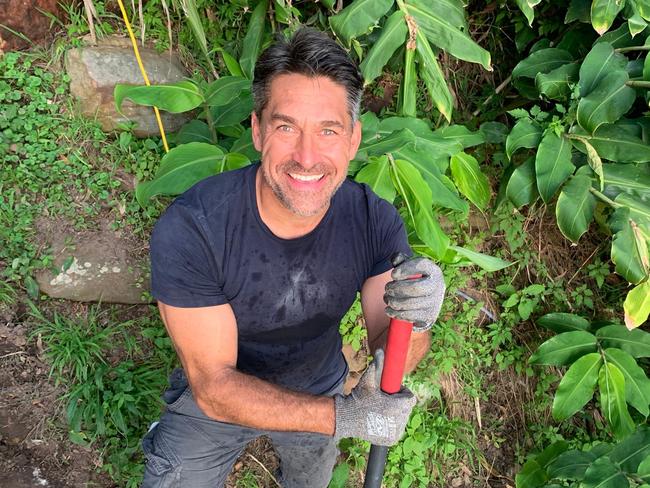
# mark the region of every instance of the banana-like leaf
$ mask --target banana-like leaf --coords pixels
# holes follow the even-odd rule
[[[611,347],[621,349],[636,358],[643,357],[650,357],[650,333],[644,331],[639,329],[627,330],[624,326],[615,324],[602,327],[595,332],[602,347],[607,348]]]
[[[610,198],[614,199],[621,193],[626,193],[635,197],[640,196],[645,200],[650,200],[650,168],[646,165],[603,164],[603,174],[605,185],[604,193]]]
[[[197,7],[195,0],[180,0],[180,4],[184,14],[187,19],[194,36],[199,45],[201,50],[205,57],[212,73],[216,76],[216,72],[208,48],[206,35]]]
[[[357,182],[368,184],[376,194],[388,201],[393,203],[396,195],[396,191],[392,180],[390,176],[390,168],[389,161],[387,156],[381,156],[379,157],[370,157],[368,162],[357,174],[355,178]]]
[[[535,84],[538,91],[549,99],[558,100],[563,100],[568,98],[571,94],[571,89],[570,84],[574,84],[577,79],[579,69],[577,63],[569,63],[554,69],[547,73],[538,73],[535,78]]]
[[[540,194],[545,203],[549,203],[558,189],[573,172],[575,168],[571,160],[571,145],[564,135],[559,136],[553,132],[547,132],[543,138],[539,146],[535,161],[535,168],[537,180],[537,187]]]
[[[220,106],[227,105],[238,97],[244,91],[250,92],[251,88],[251,80],[242,77],[228,76],[224,76],[210,83],[205,91],[205,103],[209,106]]]
[[[484,270],[488,272],[495,272],[505,268],[513,264],[499,258],[474,251],[454,245],[449,247],[454,251],[463,257],[482,268]]]
[[[401,114],[408,117],[416,117],[417,113],[416,107],[417,97],[417,80],[415,64],[415,50],[407,48],[405,51],[404,74],[402,83],[400,87],[401,93]]]
[[[515,481],[517,487],[540,487],[542,486],[549,487],[543,484],[549,480],[547,468],[556,458],[568,449],[568,444],[564,441],[558,441],[545,448],[539,455],[529,458],[516,476]]]
[[[540,325],[550,330],[560,333],[574,331],[587,331],[590,327],[590,323],[584,318],[574,314],[564,313],[550,313],[541,317],[536,321],[537,325]]]
[[[627,295],[624,303],[625,323],[628,329],[632,329],[641,325],[647,321],[650,314],[650,281],[646,281],[634,287]],[[648,398],[650,402],[650,396]]]
[[[231,76],[240,77],[245,77],[245,76],[238,61],[230,54],[222,48],[217,48],[216,51],[221,53],[224,63],[229,72]]]
[[[416,137],[412,131],[408,128],[405,128],[391,133],[387,136],[371,140],[369,143],[361,145],[355,159],[363,160],[370,156],[380,156],[395,151],[408,145],[411,143],[415,143]]]
[[[461,193],[467,197],[472,203],[482,210],[486,208],[491,195],[489,182],[487,178],[481,171],[477,160],[472,156],[463,152],[457,154],[452,156],[450,164],[452,177]]]
[[[252,138],[252,130],[249,128],[244,131],[244,133],[235,141],[230,149],[232,153],[233,152],[245,155],[250,161],[256,161],[261,158],[261,154],[255,149],[254,144]]]
[[[633,135],[617,124],[604,124],[599,127],[591,134],[577,126],[574,129],[572,133],[578,135],[591,144],[601,158],[618,163],[650,162],[650,146],[641,139]],[[586,148],[578,142],[574,145],[582,152],[587,152]]]
[[[535,122],[527,118],[523,118],[518,120],[506,140],[506,154],[509,160],[516,151],[520,148],[534,148],[538,146],[542,137],[542,128]]]
[[[204,102],[204,98],[196,84],[190,81],[182,81],[172,84],[144,86],[117,84],[114,90],[114,97],[117,111],[121,113],[121,108],[124,100],[128,98],[138,105],[151,106],[155,106],[162,110],[173,113],[180,113],[189,111],[194,109]]]
[[[481,64],[486,70],[491,70],[489,52],[482,48],[471,39],[467,34],[456,27],[447,19],[441,16],[437,9],[432,8],[429,2],[425,0],[403,0],[407,15],[413,16],[419,29],[423,31],[430,42],[455,57],[466,61]]]
[[[451,156],[462,149],[479,145],[485,143],[485,135],[479,131],[472,132],[466,127],[462,125],[449,125],[451,126],[441,128],[435,131],[435,134],[449,141],[453,141],[458,144],[459,143],[462,147],[458,150],[450,154]]]
[[[609,348],[604,351],[606,360],[617,367],[623,375],[625,380],[625,393],[626,401],[642,414],[646,417],[650,414],[650,410],[648,406],[650,403],[650,380],[642,368],[638,366],[634,358],[623,350],[616,348]]]
[[[582,128],[592,133],[601,125],[615,122],[622,116],[629,111],[636,97],[634,89],[626,85],[629,78],[626,71],[614,71],[605,75],[589,94],[580,99],[577,110],[577,120]]]
[[[634,13],[631,17],[628,18],[628,25],[630,32],[631,36],[634,37],[645,30],[647,28],[648,24],[645,19],[641,16],[637,10],[634,2],[630,2],[629,4]]]
[[[625,207],[620,207],[616,209],[609,222],[610,227],[614,233],[611,251],[611,258],[616,266],[616,272],[624,277],[631,283],[638,284],[645,280],[648,275],[646,264],[643,260],[644,257],[637,244],[637,236],[630,215],[630,209]]]
[[[175,139],[176,144],[184,144],[192,142],[203,142],[208,144],[213,142],[213,135],[208,125],[204,122],[200,120],[194,119],[182,126],[181,128],[177,133]]]
[[[591,21],[592,25],[598,34],[601,35],[608,31],[618,14],[624,8],[624,2],[616,0],[593,0],[591,8]]]
[[[585,472],[584,480],[580,484],[580,488],[629,488],[629,483],[627,478],[621,471],[619,467],[612,463],[608,457],[603,456],[597,459],[589,466]]]
[[[597,351],[597,338],[592,334],[583,330],[576,330],[559,334],[549,339],[539,346],[535,353],[529,358],[529,363],[534,364],[552,365],[559,366],[571,364],[577,359],[589,353]]]
[[[215,127],[225,127],[240,123],[250,117],[253,107],[253,100],[250,92],[245,91],[240,94],[240,96],[229,103],[225,105],[211,108],[213,120]]]
[[[424,35],[418,30],[416,48],[419,61],[419,73],[422,80],[423,80],[431,98],[439,112],[450,122],[453,108],[453,99],[445,78],[429,43]]]
[[[361,63],[360,67],[366,85],[370,84],[373,80],[382,74],[382,70],[391,57],[398,48],[403,45],[408,34],[408,28],[404,18],[404,13],[398,10],[389,17],[384,25],[379,38],[372,46]]]
[[[522,164],[514,169],[506,187],[506,195],[511,202],[518,208],[533,203],[539,196],[536,184],[535,165],[535,157],[530,157]]]
[[[268,6],[268,0],[261,0],[257,5],[253,11],[249,22],[247,31],[243,41],[242,51],[239,62],[241,68],[244,74],[248,79],[252,80],[255,64],[260,53],[264,36],[266,20],[266,13]]]
[[[556,206],[556,217],[558,225],[563,235],[573,242],[577,242],[584,232],[586,232],[594,216],[594,211],[596,204],[596,200],[594,196],[590,191],[592,184],[592,179],[585,175],[579,175],[575,174],[563,187],[558,198]]]
[[[598,380],[600,368],[602,364],[602,359],[599,353],[594,352],[585,355],[581,357],[571,365],[560,382],[554,398],[552,409],[552,415],[555,420],[560,421],[570,417],[581,409],[592,397]]]
[[[516,0],[516,4],[527,19],[528,25],[532,27],[532,25],[534,18],[534,12],[533,7],[529,4],[528,0]]]
[[[163,156],[159,169],[152,181],[140,183],[136,188],[136,197],[141,206],[145,207],[154,195],[177,195],[184,192],[199,181],[207,177],[218,173],[224,154],[222,150],[213,145],[198,142],[194,142],[175,147]]]
[[[595,459],[597,459],[596,455],[589,451],[570,450],[561,454],[548,466],[548,474],[550,479],[582,479],[586,470]]]
[[[622,373],[616,365],[606,360],[599,373],[599,382],[601,410],[604,416],[608,421],[616,437],[623,438],[630,434],[634,431],[635,424],[630,415],[627,406],[625,388],[625,379]]]
[[[560,67],[573,61],[573,57],[568,51],[557,48],[544,48],[534,52],[517,64],[512,71],[512,78],[534,78],[540,73],[548,73]]]
[[[329,18],[329,22],[332,29],[340,39],[344,40],[348,46],[352,39],[367,33],[372,27],[376,25],[381,17],[387,13],[393,4],[393,0],[355,0],[337,14]]]
[[[597,42],[592,48],[585,58],[580,67],[579,76],[579,80],[580,96],[585,96],[595,89],[596,87],[607,74],[616,71],[625,71],[627,64],[627,58],[622,54],[615,52],[611,44],[607,42]]]
[[[633,39],[630,33],[627,25],[624,22],[621,26],[614,30],[606,33],[596,40],[595,43],[606,42],[612,45],[615,49],[625,47],[629,47],[639,43]]]
[[[449,239],[433,216],[432,209],[432,199],[431,190],[415,167],[407,161],[397,159],[394,163],[392,174],[395,182],[395,187],[404,199],[408,215],[418,236],[431,250],[438,259],[444,256],[449,246]]]
[[[632,473],[636,472],[650,455],[650,429],[646,426],[640,426],[635,433],[613,447],[607,456],[611,461],[619,465],[620,469],[628,473]]]

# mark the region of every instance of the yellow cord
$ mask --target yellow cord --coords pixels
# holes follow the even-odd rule
[[[150,82],[141,59],[136,40],[133,32],[125,9],[122,0],[117,0],[124,20],[131,40],[136,59],[143,77],[146,85],[150,87]],[[169,152],[169,149],[166,137],[162,120],[158,108],[155,106],[153,107],[160,132],[165,152]]]

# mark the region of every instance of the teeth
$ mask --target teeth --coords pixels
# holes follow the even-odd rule
[[[324,174],[308,175],[304,175],[289,173],[290,176],[294,179],[301,181],[316,181],[322,178]]]

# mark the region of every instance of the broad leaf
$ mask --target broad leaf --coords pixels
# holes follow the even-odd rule
[[[197,142],[182,145],[172,149],[162,158],[160,167],[152,181],[138,184],[136,191],[136,198],[144,208],[153,196],[161,194],[168,195],[176,195],[182,193],[199,181],[218,172],[221,161],[224,155],[222,150],[213,145]]]
[[[535,165],[535,157],[530,157],[521,165],[514,169],[506,187],[506,195],[515,206],[519,208],[524,205],[529,205],[535,201],[539,195],[536,184]]]
[[[542,137],[542,128],[536,123],[527,118],[522,118],[516,123],[506,140],[506,154],[509,160],[518,148],[534,148],[538,146]]]
[[[611,44],[604,42],[600,42],[595,44],[585,58],[580,68],[579,75],[579,81],[580,95],[585,96],[595,89],[596,87],[607,74],[616,71],[624,71],[627,65],[627,58],[623,55],[615,52]]]
[[[250,164],[250,159],[246,155],[234,152],[230,152],[224,155],[223,162],[223,171],[229,171],[241,168],[246,166]]]
[[[250,128],[247,128],[244,132],[233,144],[229,151],[242,154],[246,156],[251,161],[256,161],[260,159],[261,155],[255,148],[252,138],[252,132]]]
[[[635,196],[640,195],[646,200],[650,199],[650,167],[646,165],[603,164],[603,171],[605,186],[604,193],[610,198],[614,199],[621,193],[626,193]]]
[[[266,14],[268,6],[268,0],[261,0],[257,5],[253,11],[249,22],[247,31],[243,41],[242,52],[239,62],[242,70],[247,78],[252,81],[255,64],[260,53],[265,30]]]
[[[573,61],[572,55],[567,51],[556,48],[544,48],[536,51],[518,63],[514,68],[512,72],[512,78],[530,78],[534,79],[539,73],[548,73],[553,70]]]
[[[394,132],[387,136],[376,139],[372,139],[369,143],[361,145],[355,159],[365,159],[369,156],[380,156],[394,151],[411,143],[415,143],[416,137],[410,129],[406,128]]]
[[[452,176],[459,190],[464,195],[481,210],[485,210],[490,198],[490,188],[488,179],[481,171],[478,163],[474,157],[465,153],[461,152],[452,156],[450,164]]]
[[[226,105],[216,107],[212,107],[211,111],[215,127],[223,127],[237,124],[249,118],[253,109],[253,100],[250,92],[244,91],[239,97]]]
[[[533,7],[529,4],[528,0],[516,0],[517,5],[526,18],[529,26],[533,26],[532,25],[534,18],[534,12]]]
[[[547,73],[538,73],[535,78],[535,84],[538,91],[549,99],[560,100],[568,98],[571,94],[571,89],[570,85],[576,82],[578,74],[578,66],[575,62],[558,67]]]
[[[537,181],[537,187],[540,194],[545,203],[549,203],[558,189],[573,172],[575,168],[571,160],[571,145],[565,137],[556,135],[554,132],[547,132],[540,144],[536,157],[535,166]]]
[[[606,457],[602,457],[597,459],[586,469],[584,481],[580,484],[580,488],[629,488],[629,483],[626,476],[620,471],[619,467],[615,465]]]
[[[180,130],[176,133],[175,141],[178,145],[193,142],[197,142],[212,143],[212,133],[206,123],[200,120],[194,119],[182,126]]]
[[[368,164],[363,167],[357,174],[355,178],[357,182],[368,184],[377,195],[392,203],[396,195],[396,191],[390,176],[390,168],[387,155],[379,157],[370,157]]]
[[[648,406],[650,403],[650,381],[643,370],[637,364],[634,358],[626,352],[617,348],[609,348],[604,351],[606,360],[615,365],[621,372],[625,379],[625,393],[626,401],[642,414],[647,417],[650,412]]]
[[[405,51],[405,58],[403,70],[403,79],[400,86],[401,96],[400,103],[401,101],[401,114],[410,117],[416,117],[417,112],[416,108],[417,96],[417,80],[415,64],[415,50],[407,48]]]
[[[628,411],[626,402],[625,383],[625,379],[622,373],[617,366],[611,363],[606,360],[599,373],[599,381],[601,410],[604,416],[608,421],[616,437],[623,438],[630,434],[634,431],[634,423]]]
[[[558,226],[564,236],[573,242],[577,242],[582,235],[586,232],[593,218],[596,201],[594,196],[590,191],[592,184],[592,179],[584,175],[574,175],[563,187],[558,198],[556,206],[556,215]]]
[[[548,474],[550,479],[580,479],[584,477],[585,472],[591,463],[597,458],[592,452],[586,451],[572,450],[560,454],[548,467]]]
[[[637,284],[645,280],[648,273],[643,261],[643,257],[639,252],[639,247],[637,244],[637,237],[633,226],[633,222],[630,218],[630,208],[621,207],[616,209],[610,221],[610,226],[615,234],[612,241],[611,258],[616,266],[616,272],[622,275],[631,283]]]
[[[144,86],[117,84],[114,90],[114,98],[117,111],[121,113],[123,101],[128,98],[138,105],[151,106],[155,106],[162,110],[173,113],[180,113],[192,110],[200,105],[204,100],[199,88],[192,81],[182,81],[172,84]]]
[[[608,31],[619,12],[621,11],[624,6],[624,2],[617,0],[593,0],[591,8],[591,21],[592,25],[598,34],[601,35]]]
[[[646,281],[634,287],[627,295],[624,303],[625,323],[628,329],[632,329],[638,327],[648,320],[650,313],[650,281]]]
[[[479,128],[479,132],[484,135],[486,143],[491,144],[503,144],[505,141],[509,131],[506,125],[500,122],[496,121],[489,121],[481,124]]]
[[[591,353],[583,356],[576,361],[568,370],[562,379],[559,385],[553,401],[552,413],[555,420],[560,421],[570,417],[577,412],[592,398],[598,379],[598,374],[602,361],[600,353]]]
[[[612,45],[615,49],[623,47],[628,47],[639,43],[632,38],[627,25],[624,22],[620,27],[603,35],[596,40],[595,43],[606,42]]]
[[[597,351],[597,339],[593,334],[580,330],[578,331],[564,332],[549,339],[543,343],[529,359],[529,363],[534,364],[552,365],[559,366],[571,364],[577,359],[586,354]]]
[[[383,73],[382,72],[383,68],[397,49],[404,44],[408,31],[403,12],[398,10],[389,17],[384,25],[379,38],[372,46],[361,63],[360,68],[365,80],[366,86]]]
[[[596,331],[596,335],[603,348],[618,348],[626,352],[635,358],[644,357],[650,357],[650,333],[638,329],[628,330],[623,325],[610,325],[602,328]]]
[[[446,79],[430,46],[425,36],[418,30],[417,35],[416,47],[419,60],[419,73],[422,80],[423,80],[431,98],[439,112],[450,122],[453,108],[453,100]]]
[[[436,9],[432,9],[428,0],[405,0],[403,3],[408,14],[413,16],[420,30],[424,33],[430,42],[458,59],[480,64],[486,69],[491,70],[489,52],[482,48],[471,39],[467,33],[450,23],[453,19],[444,18],[444,14]]]
[[[557,441],[546,448],[540,454],[529,458],[515,478],[517,487],[530,488],[542,486],[544,482],[548,481],[549,477],[547,473],[547,467],[564,452],[565,452],[569,445],[563,441]]]
[[[628,74],[624,71],[614,71],[605,75],[591,92],[579,101],[577,112],[577,120],[582,128],[592,133],[601,125],[615,122],[630,109],[636,97],[634,89],[625,85],[628,80]]]
[[[234,100],[244,91],[251,91],[251,80],[245,78],[232,76],[226,76],[218,79],[208,85],[205,94],[205,103],[209,106],[221,106],[226,105]]]
[[[380,18],[387,13],[393,4],[393,0],[355,0],[336,15],[329,18],[330,25],[337,36],[345,41],[349,45],[352,39],[368,32],[373,26],[377,24]]]
[[[646,426],[640,426],[634,434],[616,445],[608,454],[611,461],[618,464],[624,472],[632,473],[636,472],[640,465],[650,454],[650,429]]]
[[[539,318],[536,322],[539,325],[559,333],[573,331],[585,331],[589,329],[590,325],[589,321],[577,315],[566,313],[550,313]]]
[[[505,261],[499,258],[481,253],[457,246],[450,246],[450,249],[453,249],[457,253],[488,272],[495,272],[505,268],[513,264],[513,263]]]
[[[438,135],[447,140],[453,141],[462,145],[462,149],[482,144],[485,142],[485,136],[479,131],[473,132],[463,125],[450,125],[450,126],[439,129],[434,132]]]

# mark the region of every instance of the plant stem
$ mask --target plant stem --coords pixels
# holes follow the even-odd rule
[[[595,188],[590,187],[589,189],[591,193],[601,200],[613,207],[616,208],[622,207],[622,205],[612,200],[599,191],[594,189]]]
[[[638,81],[630,80],[632,81],[627,81],[626,84],[628,86],[642,88],[650,88],[650,81]]]
[[[218,143],[217,142],[217,135],[216,130],[214,124],[214,120],[209,106],[206,103],[205,108],[205,110],[207,123],[209,127],[211,135],[211,142],[214,144]]]
[[[633,51],[650,51],[650,46],[629,46],[631,47],[627,47],[619,48],[615,49],[616,52],[623,53]]]

